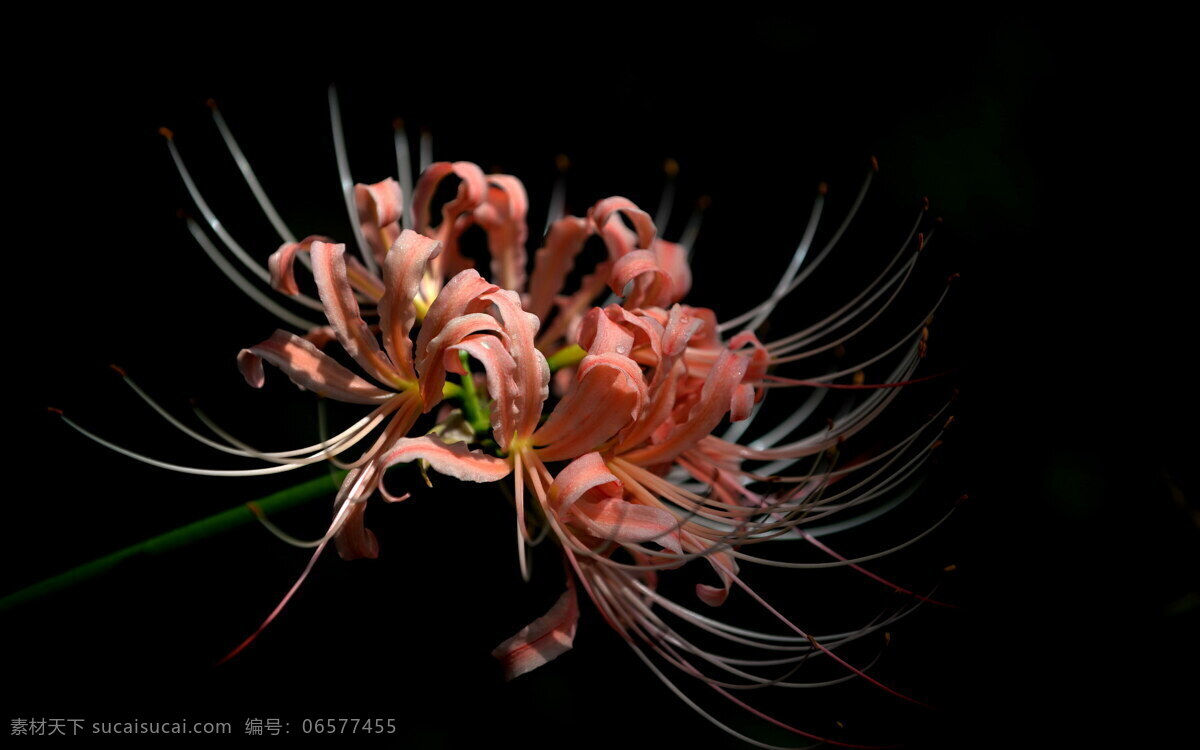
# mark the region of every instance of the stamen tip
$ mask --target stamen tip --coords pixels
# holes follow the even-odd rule
[[[403,131],[405,127],[404,120],[400,117],[396,117],[392,122],[392,126],[394,130],[399,131]]]
[[[892,639],[892,635],[890,631],[884,631],[884,639],[885,645],[890,643]]]
[[[164,126],[159,128],[157,132],[169,141],[173,141],[174,135],[173,131],[168,128]]]
[[[208,98],[206,101],[206,106],[211,109],[214,110],[218,109],[216,101],[214,98]]]
[[[956,421],[956,416],[952,415],[948,417],[943,426],[943,430],[949,429]]]
[[[109,363],[110,370],[111,369],[119,375],[124,378],[128,377],[127,372],[123,368],[118,365]]]
[[[865,381],[865,371],[860,370],[853,373],[852,381],[854,385],[862,385]]]
[[[823,197],[827,195],[829,190],[829,185],[825,182],[821,182],[818,186],[818,194]]]
[[[948,278],[946,283],[949,285],[961,278],[961,274],[957,272],[951,274]]]
[[[969,494],[964,493],[956,500],[955,505],[960,505],[968,501],[970,498]]]
[[[556,167],[560,173],[564,173],[569,169],[570,163],[569,157],[565,154],[561,154],[556,155],[555,160]]]
[[[873,154],[870,158],[870,162],[872,170],[877,173],[879,172],[879,163],[877,158]]]
[[[928,212],[930,205],[930,201],[927,195],[922,198],[923,204],[923,210]]]
[[[679,169],[679,164],[674,158],[666,158],[663,163],[663,168],[668,178],[674,178],[678,175]]]
[[[834,354],[835,358],[843,358],[846,354],[846,350],[843,344],[839,344],[834,350]]]
[[[46,407],[48,412],[55,414],[59,416],[64,416],[63,410],[55,407]]]
[[[697,201],[697,208],[702,211],[707,209],[711,206],[712,202],[711,196],[706,195],[702,195]]]
[[[957,570],[957,565],[952,563],[947,565],[943,568],[943,571],[948,573]]]

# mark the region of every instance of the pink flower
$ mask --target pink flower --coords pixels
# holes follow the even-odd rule
[[[779,374],[781,368],[836,350],[884,315],[910,276],[924,242],[920,217],[890,263],[859,293],[823,320],[764,344],[755,331],[834,249],[860,202],[824,246],[812,253],[825,195],[818,196],[800,244],[768,297],[743,314],[721,322],[715,311],[682,304],[692,285],[686,245],[662,240],[650,215],[619,195],[598,201],[582,217],[551,215],[544,240],[528,264],[528,196],[516,176],[485,173],[469,162],[435,162],[424,169],[412,192],[412,211],[404,211],[408,164],[401,158],[399,180],[353,185],[340,142],[339,167],[361,261],[324,236],[297,240],[277,216],[215,108],[222,134],[283,241],[264,269],[246,254],[210,211],[171,139],[171,154],[208,227],[250,271],[299,305],[323,312],[325,322],[303,318],[254,290],[255,297],[300,332],[280,331],[238,355],[239,369],[253,387],[264,384],[264,360],[278,368],[298,387],[371,410],[343,432],[308,447],[273,453],[255,451],[226,435],[216,442],[183,426],[151,402],[172,423],[213,448],[269,464],[251,470],[213,470],[174,466],[116,448],[138,459],[186,472],[240,476],[283,472],[328,460],[348,469],[326,534],[301,546],[316,548],[308,568],[247,644],[277,615],[331,538],[343,558],[376,557],[378,543],[363,521],[367,499],[377,490],[392,502],[381,481],[389,467],[418,459],[441,474],[465,481],[514,483],[517,558],[528,579],[527,549],[541,523],[561,548],[568,573],[563,594],[552,607],[493,651],[510,679],[529,672],[571,649],[580,618],[579,588],[584,589],[604,619],[666,685],[694,708],[689,689],[710,688],[740,708],[806,738],[824,739],[768,716],[737,696],[743,688],[811,686],[791,674],[817,656],[898,696],[837,649],[881,630],[908,611],[895,612],[847,632],[821,637],[802,629],[755,592],[741,575],[746,562],[798,567],[847,566],[918,601],[934,601],[882,578],[826,545],[821,535],[859,525],[914,492],[914,479],[947,424],[944,407],[892,445],[842,457],[844,443],[870,427],[914,376],[926,350],[928,313],[890,347],[802,378]],[[659,593],[659,576],[693,562],[706,571],[693,592],[711,610],[740,594],[780,623],[775,631],[738,626]],[[775,562],[745,550],[773,541],[804,542],[827,558],[823,563]],[[770,409],[769,390],[803,388],[812,394],[765,429],[751,424]],[[574,290],[563,289],[586,240],[601,239],[606,255]],[[489,280],[460,249],[462,236],[476,226],[488,236]],[[456,194],[433,216],[437,187],[451,176],[459,180]],[[318,297],[304,295],[294,273],[297,262],[310,266]],[[843,406],[814,421],[829,394],[847,395]],[[460,402],[471,426],[459,431],[446,398]],[[324,351],[335,340],[360,374]],[[191,231],[214,258],[222,258],[198,224]],[[436,423],[422,436],[409,436],[437,408]],[[252,285],[225,261],[217,261],[241,287]],[[663,664],[686,675],[686,687],[666,676]],[[620,303],[594,306],[608,292]],[[344,455],[366,442],[368,446],[350,461]],[[743,736],[701,711],[724,731]]]

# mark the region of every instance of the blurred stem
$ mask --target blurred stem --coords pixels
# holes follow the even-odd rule
[[[551,372],[554,372],[561,368],[574,365],[579,363],[587,353],[584,349],[577,345],[570,345],[556,352],[547,359],[547,363]]]
[[[269,516],[335,492],[347,472],[339,470],[248,503],[227,510],[119,550],[17,591],[0,599],[0,613],[12,609],[26,603],[90,580],[109,572],[128,559],[143,555],[149,557],[160,555],[256,521],[256,514],[251,505],[263,515]]]

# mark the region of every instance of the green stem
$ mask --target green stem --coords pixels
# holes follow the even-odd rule
[[[264,498],[241,505],[127,547],[91,561],[0,598],[0,613],[26,603],[98,577],[112,570],[127,559],[140,555],[157,556],[255,521],[256,515],[251,506],[268,516],[302,504],[336,491],[346,473],[342,471],[335,471],[318,478],[275,493]]]
[[[469,355],[464,351],[460,351],[460,359],[465,372],[461,379],[462,400],[466,417],[472,428],[479,434],[486,433],[490,428],[490,415],[480,401],[469,365]]]
[[[551,372],[554,372],[561,368],[574,365],[579,363],[587,353],[584,349],[577,345],[570,345],[556,352],[547,359],[547,363]]]

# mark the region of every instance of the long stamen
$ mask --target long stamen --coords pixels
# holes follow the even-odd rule
[[[354,185],[350,170],[337,95],[335,86],[330,86],[328,93],[328,103],[338,172],[347,213],[359,252],[369,270],[375,275],[379,271],[377,262],[365,239],[358,217],[354,194]]]
[[[260,207],[283,241],[294,244],[297,240],[276,210],[257,178],[248,160],[245,156],[222,115],[214,99],[209,99],[208,104],[215,122],[228,149]]]
[[[257,289],[224,258],[200,228],[195,221],[187,219],[187,228],[201,248],[218,269],[252,300],[284,322],[300,330],[307,331],[317,328],[318,324],[293,313],[280,305]],[[299,300],[303,305],[303,300]]]
[[[402,229],[410,229],[411,216],[411,204],[413,193],[413,174],[407,133],[402,119],[398,118],[394,121],[394,144],[398,174],[404,205],[401,212],[400,225]]]

